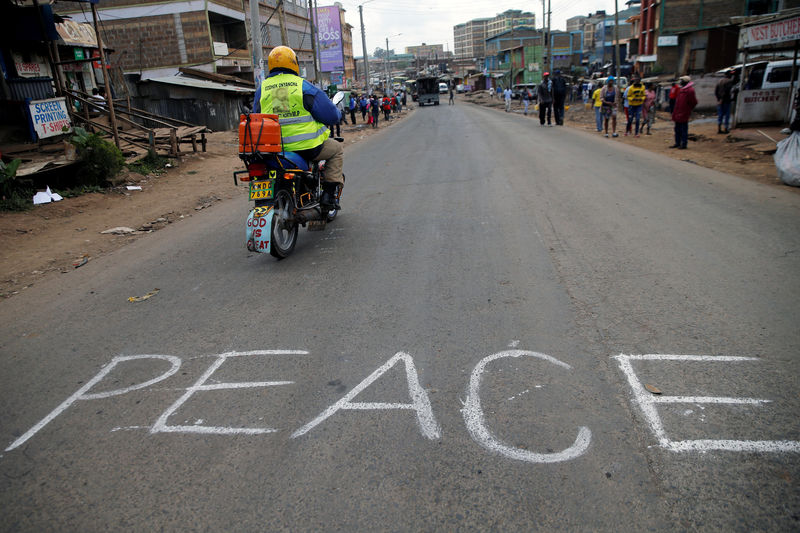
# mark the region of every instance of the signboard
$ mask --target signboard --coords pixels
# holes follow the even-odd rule
[[[746,90],[740,92],[737,103],[736,124],[753,123],[781,122],[786,120],[787,110],[789,99],[789,88]]]
[[[657,46],[678,46],[678,35],[672,35],[670,36],[658,36]]]
[[[62,97],[44,100],[34,101],[29,102],[29,108],[31,124],[38,137],[43,138],[51,137],[64,134],[63,129],[66,125],[68,133],[72,131],[72,126],[67,108],[66,99]]]
[[[327,6],[317,8],[316,13],[316,17],[318,33],[318,47],[320,55],[320,70],[323,72],[344,71],[343,49],[341,31],[339,6]]]
[[[748,27],[742,29],[743,37],[743,47],[753,47],[796,40],[800,39],[800,16],[792,18]]]
[[[16,53],[12,53],[15,67],[18,75],[25,78],[34,77],[45,77],[50,76],[48,68],[44,61],[37,54],[31,54],[29,60],[27,60],[20,54]]]
[[[56,30],[63,41],[66,45],[83,47],[96,48],[97,42],[94,30],[90,24],[86,23],[80,23],[70,20],[64,20],[63,22],[55,24]]]
[[[229,55],[229,51],[228,46],[226,42],[213,42],[214,54],[216,56],[225,56]]]
[[[77,47],[73,49],[74,55],[74,59],[77,60],[84,60],[85,58],[84,50],[81,48],[77,48]]]

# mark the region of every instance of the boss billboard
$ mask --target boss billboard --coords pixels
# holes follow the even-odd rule
[[[344,63],[340,12],[338,6],[317,7],[316,14],[318,46],[320,57],[320,70],[323,72],[329,72],[344,71]]]

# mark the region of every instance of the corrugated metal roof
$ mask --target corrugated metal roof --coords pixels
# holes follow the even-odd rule
[[[181,76],[170,76],[168,77],[152,78],[147,81],[197,88],[213,90],[217,90],[247,94],[253,94],[255,89],[219,83],[208,80],[197,79]]]

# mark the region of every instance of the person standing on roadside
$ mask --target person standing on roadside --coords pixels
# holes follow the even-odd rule
[[[378,123],[380,112],[380,103],[376,95],[373,95],[370,104],[370,111],[372,119],[372,124],[373,128],[378,128]]]
[[[454,90],[452,84],[449,87],[449,100],[448,105],[454,105]]]
[[[643,106],[643,121],[647,129],[646,134],[651,136],[651,126],[655,123],[656,113],[655,103],[656,99],[656,93],[652,83],[648,83],[646,86],[646,94]]]
[[[725,73],[725,77],[718,82],[715,88],[715,95],[717,100],[718,122],[718,134],[725,134],[729,133],[729,125],[731,110],[732,94],[735,83],[733,78],[734,70],[728,69]],[[724,123],[724,132],[723,130]]]
[[[545,126],[545,118],[546,116],[548,126],[552,126],[551,122],[552,106],[553,101],[552,90],[552,84],[548,72],[544,72],[542,83],[537,88],[540,125]]]
[[[692,112],[698,103],[693,85],[689,76],[682,76],[679,80],[680,88],[676,97],[672,117],[675,124],[674,128],[675,134],[675,144],[670,148],[686,149],[688,144],[688,123]]]
[[[493,100],[495,92],[495,91],[494,87],[490,87],[489,90],[489,99],[492,100]]]
[[[362,94],[359,100],[359,105],[362,116],[362,122],[366,122],[368,103],[366,96],[366,95]]]
[[[385,117],[385,121],[389,122],[392,107],[391,106],[391,100],[389,96],[385,95],[383,98],[382,102],[382,106],[384,113]]]
[[[602,102],[602,98],[601,94],[604,87],[599,86],[593,91],[592,95],[593,107],[595,112],[596,126],[597,132],[603,132],[603,121]]]
[[[503,92],[505,104],[505,110],[506,112],[510,112],[511,108],[511,103],[513,94],[510,88],[506,88]]]
[[[556,125],[562,126],[564,119],[564,107],[568,92],[566,81],[561,75],[561,70],[556,68],[552,82],[553,110]]]
[[[604,119],[605,133],[605,138],[609,137],[609,121],[611,121],[613,137],[619,137],[616,131],[617,119],[617,107],[620,96],[620,92],[615,86],[615,78],[609,75],[606,86],[601,91],[601,99],[602,111]]]
[[[522,98],[524,106],[524,111],[523,113],[526,117],[528,113],[528,109],[532,96],[530,90],[526,87],[523,89]]]
[[[672,113],[674,109],[675,104],[678,92],[679,92],[680,88],[678,81],[676,79],[673,83],[668,94],[668,98],[669,102],[668,107],[668,112]]]
[[[355,116],[356,108],[356,103],[357,97],[353,94],[351,94],[349,105],[349,111],[351,119],[351,122],[354,126],[356,123],[356,114]]]
[[[626,131],[630,133],[633,122],[635,121],[635,127],[634,134],[638,139],[640,130],[640,117],[642,112],[642,108],[646,98],[646,90],[638,75],[633,77],[633,84],[626,89],[628,104],[628,118]]]

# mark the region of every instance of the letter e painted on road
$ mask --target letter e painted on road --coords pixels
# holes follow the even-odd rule
[[[614,357],[618,362],[620,368],[625,375],[631,388],[634,397],[650,429],[662,448],[676,452],[720,450],[746,452],[800,452],[800,442],[786,440],[782,441],[766,440],[753,441],[749,440],[707,439],[674,441],[669,438],[656,406],[660,404],[668,404],[685,403],[689,404],[750,405],[760,406],[771,402],[765,399],[706,396],[671,396],[650,394],[641,382],[633,369],[632,361],[653,361],[686,363],[691,362],[731,363],[757,361],[754,357],[692,355],[647,354],[643,355],[629,355],[621,354]]]
[[[206,384],[213,374],[228,358],[261,355],[278,355],[307,354],[307,351],[277,350],[262,350],[249,352],[230,352],[217,355],[217,359],[191,387],[187,388],[185,393],[161,415],[150,430],[151,433],[171,432],[180,433],[229,434],[260,434],[277,432],[277,429],[265,428],[220,427],[196,425],[189,426],[185,425],[167,425],[168,418],[176,412],[191,396],[200,391],[206,391],[276,386],[293,384],[293,381],[243,382],[220,383]]]

